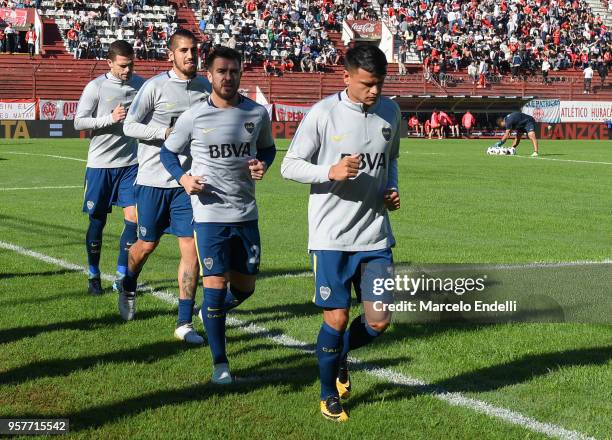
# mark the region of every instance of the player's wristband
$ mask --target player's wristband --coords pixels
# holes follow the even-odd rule
[[[266,171],[271,166],[274,160],[276,154],[276,150],[275,145],[271,145],[273,146],[263,149],[257,151],[256,158],[266,164]]]

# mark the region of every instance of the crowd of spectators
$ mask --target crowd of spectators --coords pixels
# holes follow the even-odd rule
[[[155,59],[165,57],[165,48],[168,40],[177,27],[176,20],[176,10],[164,0],[102,0],[98,3],[86,2],[82,0],[55,0],[53,13],[57,17],[63,17],[61,25],[64,30],[69,51],[78,59],[87,58],[101,59],[105,57],[108,44],[114,39],[125,39],[134,45],[136,56],[140,59]]]
[[[263,65],[267,74],[280,75],[288,71],[324,72],[341,61],[338,49],[329,37],[329,32],[340,32],[343,20],[370,20],[378,17],[367,0],[276,0],[266,1],[248,0],[242,1],[202,0],[199,5],[201,18],[199,26],[204,35],[203,50],[204,58],[212,46],[219,44],[242,50],[245,64]]]
[[[584,0],[483,0],[388,0],[385,6],[385,15],[392,28],[401,41],[399,54],[414,52],[424,65],[425,71],[438,76],[443,83],[447,71],[466,69],[474,81],[481,82],[490,75],[510,75],[512,79],[521,79],[528,75],[540,74],[547,77],[550,70],[577,69],[582,70],[591,65],[595,70],[600,64],[610,68],[612,61],[612,35],[600,16],[592,13],[590,8]]]

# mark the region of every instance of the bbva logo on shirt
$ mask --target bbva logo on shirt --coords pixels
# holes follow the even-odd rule
[[[229,144],[222,144],[218,145],[214,144],[209,146],[209,154],[211,159],[221,158],[238,157],[245,157],[250,156],[250,142],[242,142],[237,145],[233,143]]]
[[[384,153],[363,153],[359,155],[360,162],[359,166],[359,170],[363,170],[367,168],[369,171],[380,168],[386,169],[386,157]],[[352,154],[349,153],[341,153],[341,159]]]

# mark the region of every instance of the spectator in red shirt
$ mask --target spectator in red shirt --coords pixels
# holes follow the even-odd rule
[[[69,46],[69,49],[71,52],[75,50],[78,44],[78,35],[77,31],[73,28],[72,28],[68,30],[67,35],[68,42]]]
[[[429,139],[432,139],[432,134],[433,136],[434,132],[438,134],[438,139],[442,139],[440,117],[440,112],[436,109],[435,109],[432,114],[430,120],[430,126]]]
[[[440,128],[440,135],[445,138],[446,134],[447,127],[449,127],[452,125],[452,121],[448,114],[445,112],[441,111],[439,112]]]
[[[421,138],[424,134],[423,133],[423,126],[419,120],[416,114],[415,113],[408,121],[408,125],[409,129],[411,129],[415,131],[416,136],[420,136]]]
[[[26,33],[26,41],[28,45],[28,52],[30,56],[30,58],[33,58],[35,54],[35,50],[37,37],[36,33],[34,29],[34,24],[31,24],[29,29]]]
[[[475,125],[476,121],[474,117],[471,113],[471,112],[467,111],[463,116],[462,119],[462,123],[463,129],[464,127],[466,131],[468,136],[472,135],[471,134],[472,129]]]

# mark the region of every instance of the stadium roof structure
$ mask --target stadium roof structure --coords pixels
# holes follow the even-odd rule
[[[462,112],[466,111],[477,112],[499,112],[514,111],[520,109],[524,104],[532,99],[537,98],[536,96],[475,96],[457,95],[453,96],[445,95],[407,95],[403,96],[395,96],[392,98],[399,105],[401,110],[408,111],[420,111],[424,112],[431,111],[435,109],[442,109],[453,112]]]

